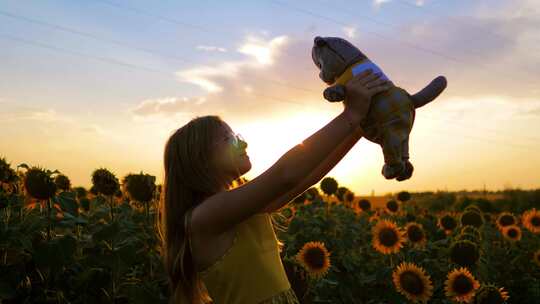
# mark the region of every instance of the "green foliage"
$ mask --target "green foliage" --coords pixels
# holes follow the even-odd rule
[[[0,182],[11,183],[11,182],[15,182],[18,178],[18,177],[16,173],[7,162],[5,158],[0,158]]]
[[[158,239],[153,227],[153,223],[149,223],[145,212],[134,209],[128,204],[112,205],[116,220],[112,221],[109,216],[111,206],[108,200],[100,195],[91,198],[79,196],[76,190],[51,193],[50,205],[44,204],[45,208],[29,208],[24,206],[26,199],[22,190],[6,194],[0,186],[0,199],[5,198],[7,202],[4,212],[0,212],[0,302],[4,303],[167,303],[169,295],[166,276],[158,251]],[[53,172],[42,170],[34,174],[42,179],[45,175],[49,177]],[[149,213],[154,217],[156,211],[154,202],[150,202]],[[15,184],[15,189],[22,189],[23,181]]]
[[[414,194],[415,202],[422,207],[407,205],[405,211],[387,215],[379,211],[381,217],[393,220],[402,229],[410,220],[421,224],[427,241],[424,247],[415,247],[406,242],[397,254],[383,255],[374,249],[372,243],[372,229],[376,222],[369,219],[376,210],[357,211],[364,205],[372,207],[367,199],[360,200],[358,208],[344,203],[328,204],[317,187],[306,190],[281,211],[286,230],[276,230],[278,238],[286,244],[281,253],[283,264],[291,285],[302,303],[408,303],[402,294],[397,292],[392,279],[392,273],[401,262],[411,262],[423,268],[429,274],[434,286],[434,293],[429,303],[452,304],[444,293],[444,282],[449,271],[461,265],[466,265],[483,286],[474,303],[492,303],[496,297],[495,288],[503,287],[509,294],[511,303],[529,303],[540,296],[540,267],[532,261],[532,254],[540,248],[540,238],[524,228],[522,239],[514,243],[507,242],[492,223],[486,222],[479,226],[466,225],[467,221],[454,221],[457,227],[447,236],[437,223],[442,214],[438,211],[465,211],[478,220],[474,215],[491,214],[492,210],[508,210],[506,205],[492,209],[477,199],[457,200],[454,194],[445,192]],[[150,197],[144,211],[131,204],[115,202],[112,196],[118,190],[114,175],[101,170],[90,194],[78,187],[62,192],[45,192],[51,199],[34,208],[24,205],[32,198],[23,192],[25,180],[13,179],[9,185],[12,192],[0,187],[0,303],[167,303],[169,298],[167,278],[159,252],[159,243],[155,229],[156,203],[155,196]],[[312,279],[294,258],[304,244],[312,241],[322,242],[330,253],[330,269],[322,279]],[[517,217],[536,195],[534,190],[531,195],[512,191],[504,200],[515,198],[511,209]],[[54,184],[51,171],[42,169],[33,173],[46,185]],[[326,195],[336,194],[338,187],[332,193],[334,183],[329,180]],[[150,177],[148,190],[157,191]],[[461,212],[454,218],[464,219]],[[353,192],[340,190],[345,195]]]

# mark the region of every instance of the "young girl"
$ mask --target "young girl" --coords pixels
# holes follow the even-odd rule
[[[277,210],[315,184],[334,167],[361,137],[363,130],[358,126],[368,112],[371,96],[390,88],[390,83],[369,70],[357,75],[346,84],[347,97],[344,102],[344,110],[325,126],[288,151],[271,167],[256,178],[237,187],[232,184],[251,169],[251,164],[246,152],[247,143],[217,116],[206,116],[194,118],[170,136],[165,146],[164,157],[164,178],[162,195],[159,208],[158,229],[162,244],[162,254],[169,281],[171,294],[170,303],[198,304],[203,303],[228,304],[283,303],[298,303],[298,299],[292,290],[280,258],[278,242],[272,226],[269,213]]]

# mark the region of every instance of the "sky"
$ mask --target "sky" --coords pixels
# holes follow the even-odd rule
[[[328,102],[321,96],[325,87],[311,58],[311,49],[315,35],[346,38],[377,64],[394,83],[413,94],[441,74],[448,79],[448,87],[435,101],[417,110],[409,144],[410,159],[415,169],[412,177],[405,181],[387,180],[380,174],[384,161],[381,147],[362,138],[328,174],[359,195],[378,194],[401,191],[472,190],[478,189],[499,190],[510,188],[535,189],[540,187],[540,5],[537,0],[479,0],[475,1],[385,0],[346,1],[307,0],[293,1],[271,0],[249,1],[137,1],[115,0],[78,1],[0,1],[0,153],[13,167],[22,163],[58,170],[70,177],[72,185],[90,187],[92,170],[106,167],[120,179],[129,173],[142,172],[155,175],[159,184],[163,176],[163,149],[168,137],[192,118],[207,115],[218,115],[246,139],[252,168],[244,177],[253,179],[271,166],[285,153],[324,126],[342,111],[342,104]]]

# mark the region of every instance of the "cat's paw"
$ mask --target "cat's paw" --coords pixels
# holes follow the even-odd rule
[[[381,172],[383,176],[387,179],[392,179],[398,177],[403,170],[405,169],[405,165],[401,162],[400,163],[390,164],[385,164],[383,167]]]
[[[405,167],[403,171],[401,173],[396,179],[397,181],[401,181],[409,179],[411,177],[414,170],[414,168],[412,164],[407,160],[405,162]]]
[[[323,94],[325,99],[331,102],[336,102],[343,101],[345,98],[345,86],[341,85],[337,85],[335,86],[329,87],[324,90]]]

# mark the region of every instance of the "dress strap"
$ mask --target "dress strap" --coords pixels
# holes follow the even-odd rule
[[[191,236],[190,238],[191,232],[191,214],[195,206],[194,206],[192,207],[191,207],[186,211],[184,223],[186,235],[186,240],[188,244],[190,252],[190,255],[193,256],[193,254],[191,242]]]

